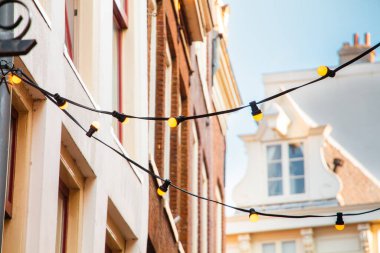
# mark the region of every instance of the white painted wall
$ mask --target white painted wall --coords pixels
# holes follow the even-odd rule
[[[108,200],[112,201],[123,218],[121,224],[126,224],[133,234],[125,234],[130,252],[145,252],[148,228],[148,177],[116,154],[88,137],[64,115],[61,111],[48,101],[35,102],[33,115],[32,146],[29,187],[29,204],[28,227],[26,235],[26,252],[55,252],[56,219],[58,191],[59,159],[61,140],[61,126],[64,125],[73,139],[83,158],[91,167],[94,178],[86,180],[84,202],[82,252],[104,252]],[[98,105],[101,109],[111,110],[112,36],[113,9],[111,1],[82,1],[79,9],[81,17],[80,32],[80,49],[79,62],[76,67],[72,65],[64,51],[64,0],[49,2],[47,10],[37,1],[25,1],[33,15],[33,22],[27,37],[36,39],[39,44],[27,55],[21,58],[33,77],[42,87],[52,92],[58,92],[62,95],[89,106]],[[125,34],[124,55],[125,99],[129,114],[148,115],[146,12],[146,1],[129,1],[129,27]],[[70,105],[68,110],[87,128],[93,120],[98,120],[102,126],[96,135],[117,149],[130,154],[131,158],[148,168],[148,124],[144,121],[131,121],[125,127],[126,136],[125,147],[121,147],[112,133],[111,126],[112,121],[111,117],[88,112]],[[37,6],[42,8],[40,13]]]

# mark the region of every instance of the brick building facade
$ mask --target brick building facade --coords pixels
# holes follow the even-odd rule
[[[240,98],[230,67],[220,67],[219,72],[227,73],[227,78],[222,79],[225,85],[218,83],[213,66],[222,59],[229,63],[228,54],[213,42],[222,38],[223,29],[219,29],[225,24],[218,24],[216,17],[227,15],[227,8],[218,2],[206,1],[180,1],[163,0],[159,1],[148,1],[148,40],[150,99],[150,114],[160,117],[201,114],[234,107],[240,105]],[[173,184],[204,197],[224,201],[224,161],[226,145],[225,140],[225,118],[213,117],[186,121],[175,128],[169,128],[164,120],[151,123],[150,130],[150,145],[151,169],[165,178],[170,178]],[[149,237],[148,248],[153,252],[174,252],[183,250],[187,252],[223,252],[223,209],[205,201],[194,198],[173,189],[163,199],[157,195],[156,190],[161,183],[151,179],[150,184]],[[220,100],[216,91],[223,95]],[[216,57],[220,50],[222,56]]]

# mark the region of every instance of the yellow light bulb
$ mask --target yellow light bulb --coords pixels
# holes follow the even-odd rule
[[[252,116],[254,120],[258,122],[262,120],[263,118],[263,113],[260,113]]]
[[[97,121],[93,121],[91,125],[95,128],[97,129],[95,130],[99,130],[100,126],[100,123]]]
[[[345,226],[344,224],[342,225],[335,225],[336,230],[340,231],[344,230]]]
[[[63,110],[64,110],[68,108],[68,103],[66,100],[65,103],[62,105],[58,107]]]
[[[253,213],[249,215],[249,220],[252,222],[257,222],[259,219],[259,215],[257,213]]]
[[[172,117],[168,119],[168,126],[172,128],[173,128],[177,127],[178,123],[176,118]]]
[[[164,196],[166,192],[165,192],[159,188],[157,188],[157,194],[160,196]]]
[[[122,121],[122,124],[126,124],[128,122],[129,118],[128,117],[124,117],[126,118]]]
[[[21,78],[16,75],[12,74],[11,73],[10,78],[11,83],[16,84],[22,83],[20,82],[22,81]]]
[[[321,76],[326,76],[328,72],[328,68],[325,66],[319,66],[317,69],[317,73]]]

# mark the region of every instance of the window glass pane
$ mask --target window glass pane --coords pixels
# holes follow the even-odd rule
[[[302,160],[300,161],[294,161],[290,162],[290,175],[293,176],[297,176],[304,175],[304,161]]]
[[[56,241],[56,251],[57,253],[61,253],[63,251],[63,247],[64,227],[64,196],[59,192],[58,204],[57,217],[57,222]]]
[[[268,182],[268,190],[269,196],[271,196],[282,195],[283,191],[282,186],[282,180],[273,180]]]
[[[280,252],[285,253],[295,253],[296,251],[296,246],[295,241],[289,241],[287,242],[282,242],[282,251]]]
[[[282,177],[282,168],[281,163],[271,163],[269,164],[268,165],[268,177],[271,178]]]
[[[289,158],[299,158],[303,157],[303,145],[300,143],[292,143],[294,144],[289,144]]]
[[[281,159],[281,145],[270,145],[272,146],[267,146],[267,157],[268,161],[273,160],[277,160]]]
[[[273,243],[265,243],[267,244],[263,244],[262,247],[262,252],[265,253],[276,253],[275,250],[275,244]]]
[[[291,179],[290,180],[290,184],[291,194],[304,193],[305,191],[304,178],[293,178]]]

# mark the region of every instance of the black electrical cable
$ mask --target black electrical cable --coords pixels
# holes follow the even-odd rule
[[[129,158],[122,153],[100,139],[94,136],[90,136],[97,141],[104,145],[140,169],[149,174],[154,178],[158,179],[164,182],[165,179],[157,175],[153,172],[145,168],[141,165],[133,160]],[[218,201],[195,194],[182,188],[170,183],[170,186],[175,189],[180,191],[193,197],[218,204],[238,211],[249,213],[251,209],[247,209],[241,208],[226,204],[222,202]],[[286,218],[296,219],[311,218],[317,218],[336,217],[338,214],[326,215],[288,215],[268,213],[263,212],[255,211],[256,214],[269,217]],[[85,128],[66,110],[62,110],[73,122],[85,132],[87,132]],[[353,213],[343,214],[344,216],[348,216],[361,215],[374,212],[380,210],[380,207],[375,209],[358,213]],[[50,100],[56,105],[58,106],[54,100],[45,90],[41,88],[41,92]]]
[[[38,86],[32,79],[22,72],[20,77],[15,71],[13,64],[11,67],[8,63],[4,66],[11,72],[19,77],[26,83],[37,89],[49,99],[53,103],[58,106],[53,94]],[[153,177],[162,181],[166,180],[153,172],[145,168],[133,160],[129,158],[122,153],[100,139],[94,136],[90,136],[100,143],[104,145],[128,161]],[[170,184],[173,188],[191,196],[207,201],[222,205],[223,206],[234,209],[238,211],[250,213],[252,209],[246,209],[233,206],[211,199],[197,195],[173,184]],[[255,211],[256,214],[269,217],[288,218],[316,218],[335,217],[339,214],[327,215],[287,215],[268,213]],[[181,116],[181,120],[194,119],[207,117],[234,112],[250,106],[251,105],[247,105],[231,109],[212,113],[189,116]],[[257,104],[263,103],[271,100],[303,87],[322,80],[329,76],[326,75],[302,85],[289,89],[264,99],[256,103]],[[351,60],[341,65],[335,69],[331,70],[334,74],[340,70],[353,63],[380,46],[380,42],[374,46]],[[104,114],[113,115],[113,112],[94,109],[83,105],[71,100],[61,97],[67,101],[67,102],[79,107],[95,112]],[[122,114],[130,118],[149,120],[166,120],[170,118],[166,117],[141,117]],[[62,110],[73,122],[85,132],[87,132],[85,128],[66,110]],[[351,216],[367,214],[380,210],[380,208],[376,208],[368,211],[357,213],[352,213],[342,214],[345,216]],[[4,65],[1,65],[1,71],[3,75],[1,81],[5,80],[3,71]]]
[[[180,116],[181,123],[186,120],[196,119],[214,116],[230,113],[241,110],[251,105],[244,105],[239,107],[231,109],[219,111],[211,113],[202,114],[187,116]],[[264,103],[289,93],[306,86],[323,80],[330,76],[326,75],[306,83],[286,90],[256,102],[256,104]],[[335,76],[335,73],[348,66],[360,59],[374,50],[380,46],[380,42],[376,44],[364,52],[345,63],[330,71],[334,74],[329,77]],[[100,110],[86,106],[74,101],[67,98],[61,97],[69,103],[78,107],[95,112],[108,115],[114,115],[113,111]],[[146,120],[151,120],[162,121],[167,120],[171,117],[146,117],[136,116],[120,113],[119,114],[123,115],[128,118]],[[28,80],[26,82],[34,87],[38,87],[28,76],[21,72],[22,76],[26,77]],[[14,65],[10,66],[6,64],[7,68],[14,69]],[[53,94],[48,92],[48,94],[52,96]],[[5,62],[4,60],[1,62]]]

